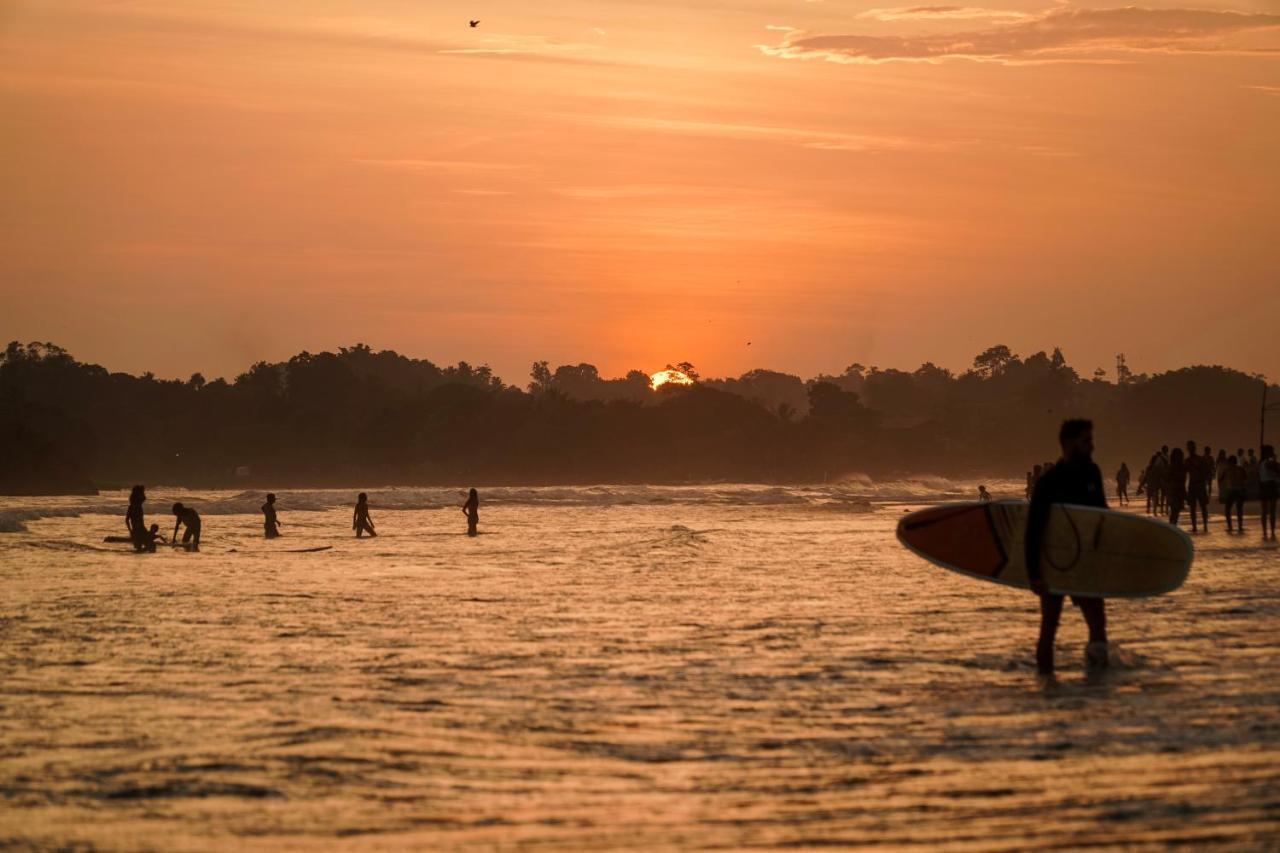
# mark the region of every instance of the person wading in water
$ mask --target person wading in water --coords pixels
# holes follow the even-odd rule
[[[377,535],[370,516],[369,511],[367,493],[359,493],[353,516],[353,528],[356,532],[356,537],[360,538],[366,531],[371,538]]]
[[[276,497],[274,493],[268,493],[266,497],[266,502],[262,505],[261,509],[264,515],[264,532],[266,539],[275,538],[281,535],[279,529],[280,523],[277,517],[275,506]]]
[[[1025,563],[1031,588],[1040,598],[1041,623],[1036,652],[1037,667],[1042,676],[1054,673],[1054,644],[1065,597],[1051,592],[1041,572],[1042,547],[1052,505],[1062,503],[1107,508],[1101,471],[1091,458],[1094,450],[1092,421],[1072,418],[1062,424],[1059,435],[1063,457],[1041,476],[1032,494],[1025,543]],[[1072,596],[1072,601],[1081,611],[1090,632],[1085,661],[1092,667],[1105,667],[1108,661],[1105,607],[1104,598]]]
[[[143,504],[146,499],[144,485],[135,485],[131,491],[125,522],[129,534],[129,538],[136,550],[145,550],[148,541],[147,528],[144,521]]]
[[[478,512],[478,506],[479,502],[478,493],[475,488],[471,488],[466,502],[462,508],[463,514],[467,516],[467,523],[468,525],[467,536],[477,536],[478,532],[477,528],[479,519]]]

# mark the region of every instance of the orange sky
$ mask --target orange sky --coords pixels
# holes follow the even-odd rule
[[[426,2],[405,0],[7,0],[0,20],[0,339],[51,340],[113,369],[232,376],[252,362],[363,341],[439,362],[487,361],[508,381],[524,384],[530,361],[595,362],[609,376],[687,359],[712,376],[764,366],[809,375],[855,362],[912,368],[926,359],[961,370],[978,350],[1000,341],[1024,352],[1060,345],[1080,371],[1112,366],[1119,350],[1139,372],[1207,361],[1280,376],[1280,1],[1183,0],[1124,9],[1116,2],[895,6],[892,0],[588,0]]]

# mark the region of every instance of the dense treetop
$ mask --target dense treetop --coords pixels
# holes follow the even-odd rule
[[[802,482],[836,478],[845,474],[925,473],[1019,477],[1034,462],[1054,458],[1056,426],[1067,415],[1095,418],[1100,462],[1110,468],[1125,460],[1137,473],[1154,447],[1193,439],[1216,448],[1257,447],[1264,380],[1221,366],[1193,366],[1154,375],[1133,375],[1120,356],[1114,382],[1101,371],[1082,379],[1057,349],[1021,357],[1003,345],[976,355],[972,368],[958,375],[928,362],[912,372],[853,364],[842,373],[809,379],[759,368],[736,378],[701,378],[689,363],[672,366],[699,380],[693,386],[650,388],[647,374],[636,369],[619,378],[602,378],[594,366],[534,364],[526,388],[506,385],[484,365],[443,366],[360,344],[330,352],[299,354],[282,363],[257,362],[231,382],[194,375],[187,382],[111,372],[79,361],[52,343],[13,344],[0,355],[0,491],[23,492],[146,482],[193,486],[622,482],[721,480]],[[1280,401],[1280,387],[1270,386],[1270,400]]]

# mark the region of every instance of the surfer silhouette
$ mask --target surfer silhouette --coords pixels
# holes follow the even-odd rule
[[[182,542],[190,551],[199,551],[201,528],[201,519],[195,509],[186,507],[180,502],[176,502],[171,509],[176,519],[172,540],[177,543],[177,535],[180,527],[185,526]]]
[[[353,528],[356,532],[356,537],[361,538],[366,531],[370,537],[377,536],[369,512],[367,493],[359,493],[353,516]]]
[[[1025,563],[1031,588],[1040,598],[1041,621],[1036,653],[1037,667],[1042,676],[1054,673],[1054,644],[1065,597],[1050,591],[1040,569],[1043,539],[1052,505],[1056,503],[1068,503],[1107,509],[1101,470],[1092,460],[1094,448],[1092,421],[1082,419],[1069,419],[1062,424],[1059,435],[1063,455],[1060,461],[1044,472],[1033,490],[1025,539]],[[1072,596],[1073,603],[1080,609],[1090,632],[1085,661],[1091,666],[1100,667],[1107,665],[1107,636],[1104,598]]]
[[[1117,501],[1123,506],[1129,504],[1128,487],[1131,476],[1126,462],[1122,462],[1116,474]]]
[[[478,532],[477,528],[479,519],[478,512],[478,506],[479,502],[478,493],[475,488],[471,488],[467,500],[461,510],[467,517],[467,523],[468,527],[467,536],[477,536]]]
[[[987,503],[991,501],[992,498],[985,485],[979,485],[978,490],[978,500],[983,503]]]
[[[276,497],[274,493],[268,493],[266,497],[266,502],[262,505],[261,509],[264,515],[264,532],[267,539],[280,537],[279,527],[280,523],[277,517],[275,506]]]

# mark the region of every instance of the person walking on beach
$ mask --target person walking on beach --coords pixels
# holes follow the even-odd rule
[[[1211,501],[1216,475],[1215,477],[1217,467],[1210,447],[1206,446],[1204,450],[1200,461],[1203,469],[1206,482],[1207,494],[1207,499]],[[1206,508],[1205,517],[1207,520],[1208,513]]]
[[[479,519],[478,510],[479,501],[477,489],[471,487],[467,500],[461,509],[463,513],[467,518],[467,536],[477,536],[478,532],[477,528]]]
[[[1228,457],[1219,476],[1219,491],[1224,507],[1224,512],[1228,533],[1236,532],[1240,534],[1244,534],[1243,517],[1243,509],[1246,495],[1247,473],[1239,463],[1235,455]],[[1233,505],[1236,511],[1237,524],[1234,532],[1232,526],[1232,513]]]
[[[1260,517],[1264,539],[1276,540],[1276,528],[1277,504],[1280,499],[1280,463],[1277,459],[1273,445],[1263,445],[1260,452],[1259,477]],[[1270,534],[1268,538],[1268,525]]]
[[[279,527],[280,523],[278,519],[275,507],[276,495],[268,492],[265,503],[260,507],[264,515],[264,531],[265,537],[269,539],[280,537]]]
[[[1197,533],[1197,508],[1199,508],[1204,530],[1208,533],[1208,480],[1211,474],[1206,466],[1207,460],[1196,453],[1196,441],[1188,440],[1186,444],[1187,499],[1191,522],[1191,533]]]
[[[134,485],[131,491],[125,522],[129,537],[136,550],[143,550],[147,533],[142,505],[146,499],[144,485]]]
[[[176,519],[174,531],[171,540],[176,543],[179,528],[185,526],[182,541],[189,551],[199,551],[201,528],[201,518],[194,508],[186,507],[180,502],[173,503],[172,511]]]
[[[1182,510],[1185,506],[1187,494],[1186,484],[1187,478],[1187,467],[1185,463],[1183,451],[1179,448],[1174,448],[1171,453],[1166,476],[1166,492],[1169,515],[1168,522],[1176,526]]]
[[[1040,570],[1042,545],[1052,505],[1062,503],[1107,508],[1101,471],[1092,459],[1094,448],[1092,421],[1084,419],[1069,419],[1062,424],[1059,434],[1063,457],[1042,476],[1033,493],[1025,539],[1025,564],[1031,588],[1040,598],[1041,624],[1036,650],[1037,667],[1040,674],[1047,676],[1054,672],[1054,644],[1065,597],[1051,592]],[[1093,667],[1104,667],[1108,663],[1105,605],[1104,598],[1072,596],[1072,601],[1081,611],[1089,631],[1089,641],[1086,650],[1086,662]]]
[[[377,536],[369,512],[367,493],[359,493],[353,516],[353,528],[356,532],[356,537],[361,538],[366,531],[370,537]]]
[[[1130,472],[1125,462],[1122,462],[1116,474],[1117,501],[1123,506],[1129,504],[1128,487],[1130,480]]]

